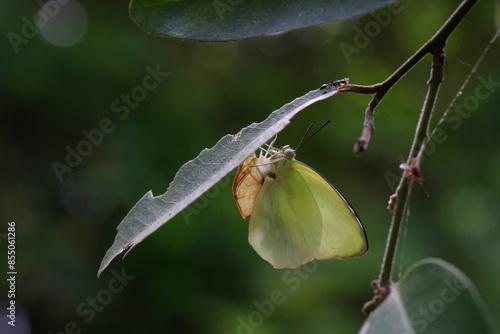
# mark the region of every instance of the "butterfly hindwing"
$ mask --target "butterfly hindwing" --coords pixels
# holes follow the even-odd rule
[[[321,215],[314,196],[308,184],[301,173],[292,166],[293,160],[283,159],[277,163],[275,178],[267,177],[262,188],[255,199],[254,208],[250,220],[249,241],[258,254],[277,268],[295,268],[312,260],[320,247],[322,230]]]

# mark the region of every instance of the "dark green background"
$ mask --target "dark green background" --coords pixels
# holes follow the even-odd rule
[[[282,292],[281,302],[253,333],[356,333],[364,319],[359,308],[373,296],[370,282],[378,276],[391,215],[385,206],[395,184],[387,181],[385,176],[399,174],[398,166],[407,156],[426,90],[431,58],[427,57],[390,92],[376,110],[376,129],[367,153],[354,157],[352,147],[360,132],[369,96],[339,95],[305,110],[279,135],[278,144],[296,145],[309,123],[333,122],[299,152],[298,159],[317,169],[339,188],[356,209],[365,226],[371,247],[368,254],[358,259],[316,262],[298,273],[274,269],[257,255],[247,242],[247,223],[241,219],[231,194],[232,174],[189,208],[189,215],[181,214],[135,248],[124,260],[117,258],[98,280],[96,275],[101,259],[114,240],[116,226],[142,195],[152,188],[155,195],[165,191],[180,166],[224,135],[265,118],[271,111],[332,79],[347,77],[355,84],[372,84],[383,80],[436,31],[460,1],[403,1],[400,14],[391,16],[391,22],[348,60],[340,49],[341,42],[355,46],[356,29],[363,29],[376,19],[370,15],[345,22],[258,39],[222,44],[192,43],[150,36],[134,25],[127,13],[127,2],[84,3],[89,27],[81,43],[65,48],[53,47],[34,36],[15,53],[6,37],[9,32],[20,33],[24,17],[31,18],[39,8],[35,1],[2,1],[0,24],[2,35],[0,55],[0,233],[6,233],[8,221],[16,221],[18,322],[22,314],[20,303],[26,310],[34,333],[62,333],[68,323],[75,322],[83,333],[237,333],[239,316],[247,321],[257,309],[253,302],[269,300],[276,289]],[[446,139],[426,155],[422,170],[425,185],[415,187],[398,251],[395,279],[413,262],[426,257],[439,257],[459,267],[476,284],[493,316],[500,314],[500,259],[500,212],[499,87],[454,130],[452,122],[442,126]],[[435,113],[440,117],[493,34],[495,1],[481,1],[451,37],[446,48],[446,75]],[[67,145],[73,148],[85,138],[81,131],[97,128],[103,118],[111,119],[115,127],[60,183],[53,170],[54,161],[64,163]],[[158,66],[170,75],[121,121],[111,108],[113,101],[142,83],[147,68]],[[497,41],[458,102],[475,95],[479,75],[500,83],[499,46]],[[115,270],[135,277],[90,321],[88,298],[104,297]],[[0,242],[0,277],[6,277],[6,235]],[[0,301],[6,297],[7,286],[2,278]]]

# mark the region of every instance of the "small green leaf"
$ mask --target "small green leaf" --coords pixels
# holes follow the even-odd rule
[[[200,0],[196,1],[182,0],[178,1],[166,0],[132,0],[130,4],[130,14],[135,23],[146,31],[155,34],[190,40],[205,41],[229,41],[259,36],[289,30],[308,27],[324,23],[352,18],[381,8],[398,1],[396,0],[291,0],[285,1],[279,0],[254,0],[250,1],[236,0]]]
[[[291,118],[299,112],[314,103],[332,96],[338,92],[336,88],[331,88],[316,89],[272,112],[268,118],[260,123],[254,123],[243,129],[236,135],[226,135],[212,148],[203,150],[196,158],[184,164],[178,171],[166,192],[162,195],[154,197],[151,191],[145,194],[130,211],[117,228],[118,232],[114,242],[103,258],[98,273],[98,277],[114,258],[125,250],[129,251],[136,245],[184,209],[234,169],[245,159],[289,124]]]
[[[468,333],[498,333],[475,286],[458,268],[440,259],[424,259],[414,264],[405,274],[401,281],[394,284],[388,297],[366,320],[360,332],[364,334],[389,333]]]

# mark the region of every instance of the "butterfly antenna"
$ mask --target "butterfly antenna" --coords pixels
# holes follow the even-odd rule
[[[312,127],[313,125],[313,123],[311,123],[303,136],[301,140],[297,146],[295,150],[296,151],[302,147],[311,139],[324,127],[329,123],[330,123],[330,120],[328,120],[315,131],[309,138],[304,141],[304,139]]]
[[[305,132],[298,145],[297,146],[296,150],[297,150],[301,147],[303,146],[303,142],[306,136],[310,130],[313,126],[315,124],[311,123]]]

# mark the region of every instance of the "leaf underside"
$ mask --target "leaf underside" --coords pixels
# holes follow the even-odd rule
[[[409,268],[401,280],[391,288],[391,293],[383,303],[368,317],[359,333],[363,334],[396,333],[497,333],[480,295],[473,283],[456,267],[440,259],[429,258],[419,261]]]
[[[122,221],[117,228],[118,232],[112,245],[103,258],[98,273],[98,277],[115,257],[127,249],[129,251],[136,245],[192,203],[228,174],[250,155],[289,124],[291,118],[299,112],[314,103],[332,96],[338,92],[335,87],[327,89],[316,89],[272,112],[269,117],[260,123],[254,123],[243,129],[235,135],[224,135],[213,148],[203,150],[196,158],[184,164],[179,170],[165,193],[154,197],[151,191],[147,192],[134,206]]]
[[[153,34],[189,40],[204,41],[230,41],[260,36],[290,30],[308,27],[329,22],[343,20],[359,16],[397,2],[397,0],[257,0],[248,1],[240,0],[199,0],[195,1],[149,0],[131,0],[130,5],[130,15],[134,22],[144,30]]]

